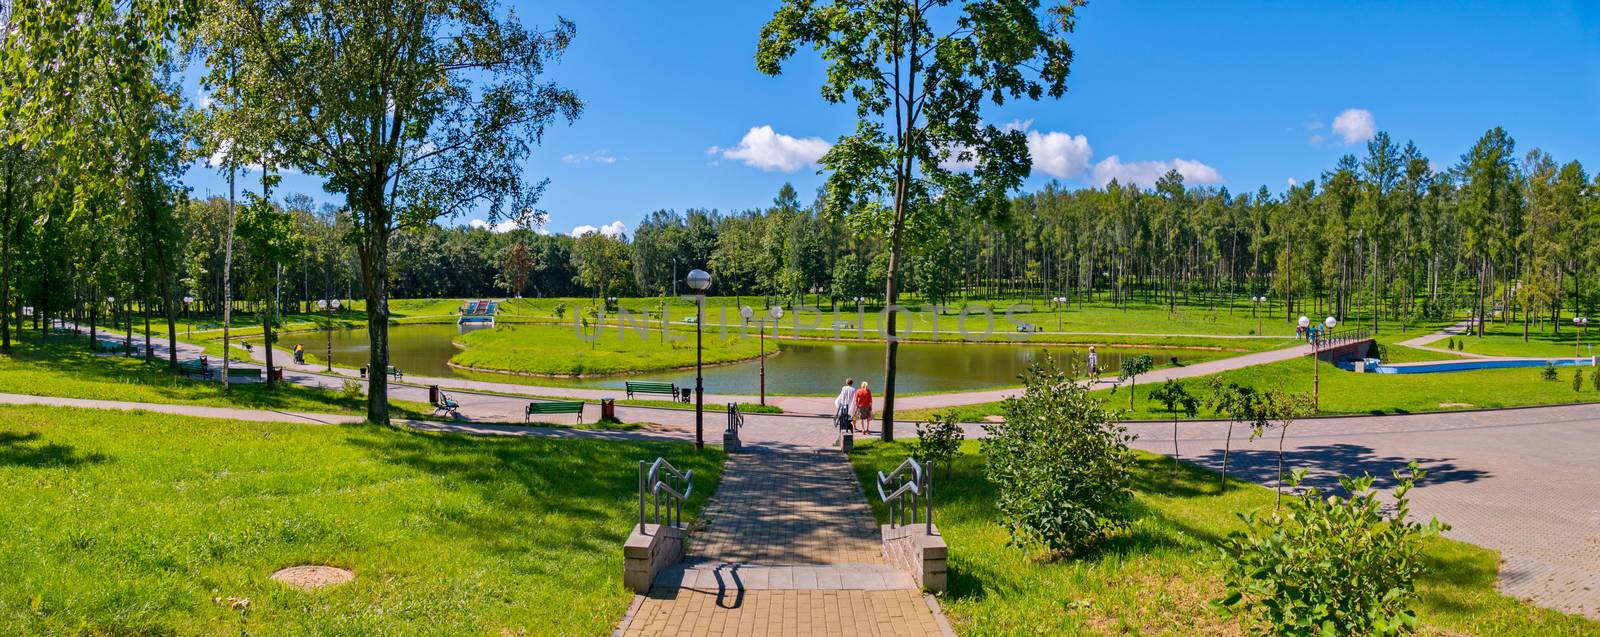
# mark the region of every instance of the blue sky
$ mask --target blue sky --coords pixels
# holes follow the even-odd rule
[[[1056,179],[1068,187],[1094,186],[1113,176],[1143,182],[1168,167],[1178,167],[1190,180],[1252,191],[1262,185],[1281,192],[1290,179],[1312,179],[1344,153],[1363,153],[1362,141],[1375,130],[1386,130],[1401,143],[1411,139],[1437,164],[1450,165],[1489,127],[1502,125],[1517,139],[1519,153],[1538,146],[1562,161],[1577,159],[1600,171],[1600,4],[1579,2],[1196,2],[1095,0],[1081,12],[1069,92],[1060,100],[1011,104],[984,114],[987,121],[1026,123],[1036,163],[1029,189]],[[770,1],[667,3],[632,0],[613,2],[511,2],[525,25],[549,24],[557,14],[576,21],[579,37],[550,76],[577,91],[587,104],[581,120],[552,128],[527,165],[529,179],[552,179],[541,207],[549,211],[548,231],[565,233],[582,226],[630,229],[655,209],[717,208],[724,211],[766,206],[785,181],[810,194],[822,181],[810,159],[853,126],[853,108],[824,104],[817,91],[823,72],[813,53],[804,52],[776,79],[756,72],[753,60],[757,32],[779,3]],[[226,177],[198,164],[184,178],[197,194],[226,194]],[[288,175],[279,194],[301,192],[333,202],[312,176]]]

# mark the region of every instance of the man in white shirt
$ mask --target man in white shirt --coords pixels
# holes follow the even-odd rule
[[[847,420],[850,412],[850,407],[853,402],[856,389],[853,378],[847,378],[844,385],[840,390],[834,402],[836,419],[840,413],[844,413]],[[842,424],[838,424],[842,428],[848,425]]]

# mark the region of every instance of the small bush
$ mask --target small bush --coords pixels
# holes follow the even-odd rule
[[[1591,385],[1596,391],[1600,391],[1600,366],[1596,366],[1591,373]]]
[[[1025,386],[1023,395],[1006,399],[1001,407],[1006,422],[984,425],[990,436],[982,442],[989,480],[998,488],[997,509],[1013,546],[1041,545],[1058,552],[1073,553],[1093,545],[1104,536],[1127,527],[1134,458],[1127,445],[1134,439],[1106,407],[1072,376],[1059,370],[1056,359],[1047,352],[1022,375]]]
[[[1583,385],[1583,370],[1575,368],[1572,380],[1572,387],[1575,392],[1581,392]]]
[[[1390,635],[1410,632],[1418,623],[1411,607],[1418,597],[1413,582],[1425,569],[1420,555],[1422,538],[1433,536],[1449,528],[1435,519],[1423,524],[1409,520],[1408,492],[1425,474],[1413,460],[1405,472],[1395,471],[1393,516],[1386,516],[1371,476],[1340,479],[1350,497],[1326,496],[1314,488],[1289,502],[1287,515],[1240,514],[1248,528],[1231,533],[1223,548],[1227,564],[1224,576],[1225,595],[1211,603],[1225,617],[1241,612],[1268,625],[1273,634],[1297,636],[1326,635]],[[1298,487],[1306,472],[1302,468],[1291,475],[1290,484]]]
[[[1558,380],[1558,373],[1553,363],[1548,361],[1546,365],[1541,371],[1541,376],[1543,380],[1550,381],[1554,381]]]
[[[924,423],[917,425],[917,437],[912,444],[912,450],[915,457],[929,465],[930,471],[934,466],[943,463],[945,471],[945,477],[949,476],[951,469],[951,461],[958,451],[964,437],[964,433],[954,413],[938,413]]]
[[[342,386],[342,393],[345,398],[354,400],[360,398],[363,394],[362,383],[351,380],[344,380]]]

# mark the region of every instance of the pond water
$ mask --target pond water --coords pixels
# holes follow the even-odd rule
[[[902,393],[958,391],[1020,385],[1018,375],[1045,349],[1064,359],[1084,363],[1086,350],[1065,346],[905,343],[899,349],[897,390]],[[868,380],[875,387],[882,387],[885,346],[881,343],[831,343],[814,341],[782,342],[780,354],[769,356],[766,362],[766,386],[769,394],[830,394],[848,376]],[[693,384],[693,370],[678,370],[617,377],[561,379],[464,372],[448,367],[447,362],[459,349],[450,341],[462,331],[491,328],[441,324],[392,325],[389,330],[391,363],[408,374],[464,378],[538,385],[619,388],[623,379],[671,381],[685,387]],[[729,394],[756,394],[759,390],[759,361],[704,368],[706,391]],[[367,364],[368,338],[366,330],[332,331],[333,361],[339,366],[357,368]],[[1165,366],[1174,355],[1184,363],[1217,356],[1215,352],[1099,348],[1102,369],[1117,370],[1123,357],[1149,352],[1159,367]],[[317,357],[325,354],[327,332],[286,334],[281,342],[286,349],[299,342]]]

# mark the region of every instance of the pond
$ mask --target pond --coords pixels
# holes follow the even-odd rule
[[[902,393],[962,391],[1019,385],[1018,375],[1046,349],[1065,359],[1083,363],[1086,351],[1075,346],[1041,346],[1022,344],[937,344],[907,343],[899,347],[897,390]],[[875,387],[882,387],[885,346],[881,343],[832,343],[817,341],[784,341],[781,353],[766,358],[766,386],[769,394],[828,395],[848,376],[869,381]],[[391,363],[408,374],[552,386],[619,388],[623,379],[672,381],[682,386],[693,386],[693,370],[674,370],[627,376],[574,379],[545,378],[459,371],[446,364],[459,349],[451,341],[463,330],[492,328],[438,324],[392,325],[389,330]],[[759,361],[704,368],[705,386],[709,393],[754,394],[759,391]],[[1215,358],[1219,353],[1207,351],[1099,348],[1101,367],[1110,371],[1118,368],[1123,357],[1146,353],[1155,357],[1158,367],[1165,366],[1174,355],[1183,363]],[[368,332],[359,330],[333,331],[333,360],[339,366],[354,368],[367,364]],[[318,357],[324,355],[327,333],[286,334],[281,342],[286,349],[299,342]]]

